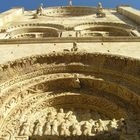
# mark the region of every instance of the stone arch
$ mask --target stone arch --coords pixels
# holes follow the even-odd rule
[[[22,39],[26,38],[24,39],[29,38],[37,38],[41,37],[39,38],[48,37],[58,37],[59,35],[58,30],[56,29],[51,28],[47,27],[49,28],[45,28],[41,27],[43,28],[23,28],[17,29],[11,32],[10,31],[10,35],[11,37],[9,38],[15,38],[13,39],[18,38],[22,38],[20,39],[24,38]]]
[[[65,16],[65,17],[78,16],[84,16],[91,15],[96,13],[96,7],[92,7],[78,6],[71,6],[73,7],[69,6],[63,6],[59,7],[49,7],[45,9],[44,10],[45,14],[48,16],[56,17],[60,17]]]
[[[90,23],[86,23],[80,24],[75,26],[75,30],[77,30],[81,32],[79,33],[83,36],[99,36],[99,32],[101,37],[101,33],[102,35],[103,36],[130,36],[130,35],[134,28],[131,26],[124,24],[118,23],[120,24],[116,23],[109,23],[105,22],[101,23],[95,23],[97,22],[93,23],[92,22]]]
[[[24,24],[23,22],[23,24],[12,26],[7,27],[6,30],[8,32],[10,32],[16,29],[24,27],[32,27],[30,28],[35,27],[49,27],[58,29],[62,30],[60,29],[64,29],[64,26],[59,24],[55,24],[45,23],[26,23]]]
[[[135,124],[138,120],[140,102],[139,93],[139,85],[140,81],[139,76],[139,60],[135,59],[109,55],[102,54],[78,53],[54,53],[52,54],[37,56],[33,56],[29,58],[26,58],[7,63],[8,64],[1,65],[1,70],[2,78],[0,87],[1,89],[1,104],[5,105],[0,108],[3,109],[6,105],[7,112],[2,116],[0,121],[4,123],[1,127],[3,134],[6,130],[6,126],[10,125],[12,123],[9,123],[13,115],[11,113],[17,115],[22,113],[22,109],[26,109],[25,105],[26,106],[33,105],[39,101],[45,104],[44,102],[45,98],[53,98],[46,104],[51,107],[53,106],[56,107],[59,102],[59,96],[61,96],[64,104],[68,104],[72,103],[75,108],[77,104],[79,106],[83,103],[82,100],[84,98],[91,99],[91,101],[86,100],[83,106],[90,105],[86,107],[92,108],[96,107],[96,110],[104,114],[105,110],[108,110],[108,115],[113,116],[113,111],[117,114],[121,113],[120,117],[129,115],[126,118],[133,119],[130,115],[134,113],[134,110],[136,110],[134,115],[136,119]],[[106,106],[110,104],[114,105],[107,109]],[[73,102],[69,102],[78,97],[78,99]],[[71,100],[65,100],[65,97],[69,97],[66,99],[71,99]],[[61,105],[57,108],[63,107],[65,105]],[[101,107],[98,104],[103,103]],[[27,100],[32,100],[32,102],[30,101],[27,102]],[[28,110],[32,112],[31,108]],[[58,93],[64,93],[62,95]],[[113,100],[114,97],[117,100]],[[96,103],[98,99],[99,103]],[[1,111],[5,112],[5,109]],[[38,106],[41,108],[42,105]],[[19,100],[14,100],[19,98]],[[80,101],[78,104],[79,99]]]
[[[25,23],[27,24],[23,24],[7,27],[7,29],[5,29],[7,33],[7,37],[12,38],[10,39],[21,38],[25,39],[28,38],[36,38],[51,37],[58,37],[59,35],[59,31],[64,29],[64,26],[57,24],[51,24],[35,23],[28,23],[30,24]]]

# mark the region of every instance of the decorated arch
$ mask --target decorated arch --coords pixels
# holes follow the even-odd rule
[[[91,53],[65,52],[63,53],[54,53],[43,55],[38,55],[20,59],[4,64],[0,66],[0,72],[1,82],[0,87],[1,91],[0,96],[0,137],[3,139],[39,139],[42,137],[50,137],[51,140],[60,135],[63,140],[63,136],[73,137],[78,136],[78,138],[83,136],[93,139],[93,137],[104,135],[110,137],[110,133],[118,138],[120,135],[133,136],[138,133],[140,124],[139,125],[140,119],[140,103],[139,90],[140,79],[139,75],[140,69],[140,61],[136,59],[97,53],[89,54]],[[92,123],[97,124],[102,124],[102,126],[89,134],[84,127]],[[67,126],[67,120],[70,124],[69,131],[62,131],[64,126]],[[120,126],[124,128],[122,130],[119,125],[122,120],[125,121],[125,126]],[[60,127],[57,131],[53,131],[56,125]],[[51,122],[50,126],[51,130],[49,133],[49,120]],[[77,130],[80,123],[80,132]]]

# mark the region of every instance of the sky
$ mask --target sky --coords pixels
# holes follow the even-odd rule
[[[24,7],[27,11],[27,9],[29,10],[36,9],[40,4],[41,3],[45,4],[44,5],[44,7],[57,6],[64,6],[68,5],[68,0],[0,0],[0,12],[6,11],[7,10],[13,7]],[[108,8],[114,8],[119,5],[123,4],[130,5],[135,8],[140,10],[140,0],[73,0],[73,5],[90,6],[96,6],[98,2],[102,2],[103,6],[103,7]]]

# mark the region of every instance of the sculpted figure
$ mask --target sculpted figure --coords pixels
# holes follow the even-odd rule
[[[92,119],[90,120],[86,122],[85,122],[84,126],[83,130],[84,128],[83,132],[83,135],[87,136],[91,136],[92,134],[93,120]]]
[[[52,135],[59,135],[58,132],[58,123],[57,119],[55,119],[52,124]]]
[[[99,127],[98,128],[98,132],[102,133],[105,129],[104,123],[100,118],[97,123],[98,123]]]
[[[103,11],[103,7],[101,2],[99,2],[97,8],[97,14],[96,12],[98,18],[99,17],[105,17],[106,16],[104,12]]]
[[[98,8],[102,9],[103,7],[101,2],[98,3]]]
[[[64,122],[61,124],[60,135],[65,136],[70,136],[70,132],[69,129],[70,125],[68,120],[66,118],[65,122]]]
[[[113,134],[116,133],[118,127],[116,119],[113,119],[109,122],[108,127],[108,131]]]
[[[82,133],[81,129],[81,125],[77,122],[78,123],[73,124],[72,129],[73,127],[72,135],[74,136],[78,135],[76,136],[80,136]]]
[[[37,135],[41,136],[42,134],[42,126],[40,122],[38,120],[35,126],[33,135]]]
[[[105,129],[104,123],[100,118],[98,121],[99,125],[99,129],[100,131],[104,131]]]
[[[78,51],[77,42],[73,42],[73,47],[71,49],[72,52]]]
[[[46,118],[48,122],[53,122],[54,118],[55,120],[56,114],[52,111],[48,113]]]
[[[69,0],[69,6],[72,6],[72,0]]]
[[[79,88],[77,89],[81,88],[81,84],[80,86],[81,83],[78,77],[78,74],[74,74],[74,78],[73,85],[74,88]]]
[[[95,122],[94,128],[93,128],[95,133],[97,134],[99,131],[99,126],[98,122]]]
[[[36,14],[38,15],[42,15],[43,13],[43,4],[41,3],[40,7],[37,9]]]
[[[21,127],[21,129],[19,133],[20,136],[29,136],[30,134],[30,127],[27,121],[25,123],[24,121]]]
[[[58,121],[60,124],[65,121],[64,118],[65,118],[65,114],[63,109],[61,107],[59,111],[60,112],[58,112],[56,117]]]
[[[72,124],[77,122],[77,119],[75,115],[74,116],[72,111],[69,111],[66,115],[66,117],[71,123]]]
[[[51,123],[49,122],[47,122],[44,129],[44,135],[51,135]]]

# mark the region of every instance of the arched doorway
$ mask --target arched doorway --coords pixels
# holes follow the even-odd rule
[[[140,65],[139,60],[114,56],[109,55],[84,53],[69,53],[55,53],[46,55],[29,57],[27,58],[18,60],[1,65],[2,81],[0,86],[1,88],[1,112],[3,112],[1,116],[0,134],[2,139],[58,139],[80,139],[84,136],[84,139],[98,139],[112,137],[112,139],[123,137],[127,138],[137,136],[138,138],[139,124],[139,118],[140,112],[139,108],[140,104],[139,91],[139,71]],[[45,134],[46,127],[51,130],[49,134]],[[121,129],[119,124],[126,122],[122,125],[123,129]],[[54,125],[57,131],[52,132]],[[69,122],[70,126],[66,126]],[[90,125],[90,124],[92,124],[92,130]],[[48,122],[50,123],[47,127]]]

